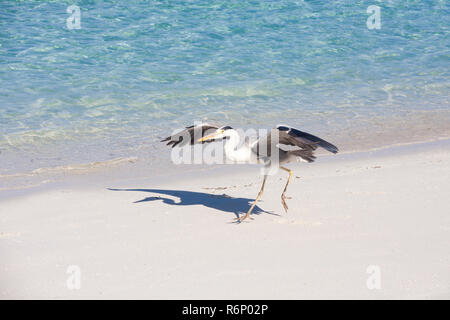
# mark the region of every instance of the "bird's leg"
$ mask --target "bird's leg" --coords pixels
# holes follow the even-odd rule
[[[281,195],[282,204],[286,212],[288,211],[288,207],[285,200],[286,200],[285,193],[286,191],[291,178],[292,178],[293,173],[290,169],[280,166],[280,168],[288,172],[289,174],[289,176],[287,182],[283,191]]]
[[[236,222],[241,222],[245,220],[245,219],[249,217],[254,207],[261,197],[262,195],[265,184],[267,177],[267,175],[264,175],[264,177],[262,185],[257,197],[248,211],[245,215],[236,219],[238,221]]]

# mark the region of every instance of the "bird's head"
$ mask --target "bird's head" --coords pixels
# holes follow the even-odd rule
[[[232,127],[228,126],[224,126],[220,128],[219,128],[213,133],[209,135],[203,137],[197,140],[200,142],[204,142],[218,140],[227,138],[231,132],[235,130]]]

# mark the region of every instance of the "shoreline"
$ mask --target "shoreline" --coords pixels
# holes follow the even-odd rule
[[[20,196],[62,187],[85,187],[92,184],[92,180],[107,181],[127,181],[140,180],[142,175],[161,181],[168,178],[166,170],[164,174],[154,172],[148,160],[135,157],[119,158],[97,162],[36,169],[30,172],[0,175],[0,201],[12,197]],[[313,164],[331,159],[336,160],[351,157],[349,159],[367,156],[380,156],[391,153],[396,154],[400,152],[422,152],[431,148],[450,147],[450,137],[438,137],[427,141],[415,142],[407,142],[369,149],[345,151],[341,149],[337,155],[330,154],[318,148],[317,158]],[[170,162],[170,148],[166,148],[167,162],[166,166],[170,168],[169,177],[173,176],[202,174],[206,171],[212,170],[217,174],[231,174],[244,171],[248,168],[259,168],[259,166],[251,165],[232,165],[231,170],[229,164],[215,164],[211,165],[201,164],[193,164],[175,165]]]
[[[117,162],[137,161],[149,167],[154,167],[153,173],[166,168],[171,149],[158,141],[172,132],[155,132],[145,139],[141,134],[126,142],[129,149],[119,147],[113,143],[115,135],[103,140],[94,138],[89,140],[72,141],[56,140],[51,143],[23,146],[11,144],[0,144],[0,190],[4,189],[3,181],[14,177],[35,176],[40,172],[53,171],[75,171],[92,167],[116,167]],[[450,139],[450,130],[447,124],[450,120],[450,111],[442,109],[438,111],[407,113],[402,116],[402,112],[381,118],[375,115],[369,123],[366,116],[362,118],[358,117],[344,121],[338,125],[334,126],[328,123],[308,123],[300,119],[287,121],[295,126],[323,138],[338,146],[341,153],[351,152],[372,151],[377,149],[413,143],[420,143],[443,139]],[[271,128],[274,124],[252,124],[257,128]],[[248,126],[238,126],[238,128],[248,129]]]

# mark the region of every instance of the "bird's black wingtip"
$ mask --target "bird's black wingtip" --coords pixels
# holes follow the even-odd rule
[[[317,146],[321,147],[331,153],[336,154],[339,152],[339,148],[334,145],[326,141],[316,137],[319,140],[314,142]]]
[[[326,150],[334,154],[336,154],[340,151],[339,150],[337,147],[333,146],[324,146],[326,147],[322,147]]]

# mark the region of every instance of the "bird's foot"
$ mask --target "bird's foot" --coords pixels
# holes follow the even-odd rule
[[[281,196],[281,198],[282,204],[287,214],[288,211],[288,206],[285,200],[287,199],[283,193]]]
[[[254,220],[254,218],[250,217],[250,214],[248,213],[240,217],[238,217],[234,219],[236,223],[240,223],[247,219],[248,217],[250,220]]]

